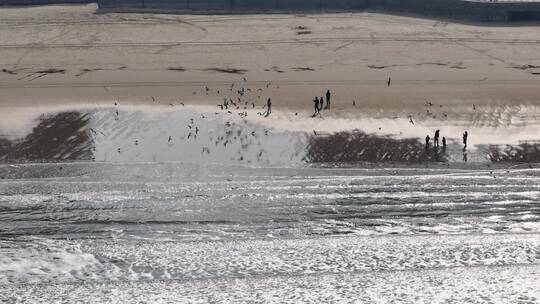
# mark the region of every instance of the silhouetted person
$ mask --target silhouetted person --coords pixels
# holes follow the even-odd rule
[[[468,147],[467,146],[468,132],[469,131],[465,131],[463,134],[463,140],[464,148]]]
[[[319,113],[322,109],[323,111],[324,102],[324,98],[321,96],[319,100]]]
[[[428,134],[425,139],[425,145],[426,151],[429,147],[430,138]]]
[[[444,136],[442,139],[443,149],[446,149],[446,139]]]
[[[329,111],[330,107],[330,102],[331,94],[329,90],[327,90],[326,95],[326,105],[325,109],[328,109]]]
[[[314,118],[317,114],[321,114],[319,112],[319,102],[318,97],[315,97],[314,101],[313,99],[314,107],[314,112],[313,116]]]
[[[389,77],[387,82],[387,86],[389,87],[391,83],[391,77]]]
[[[272,104],[271,102],[271,98],[268,98],[267,103],[267,111],[266,116],[269,116],[271,112],[271,108]]]
[[[439,142],[440,130],[436,130],[434,136],[434,147],[439,147]]]

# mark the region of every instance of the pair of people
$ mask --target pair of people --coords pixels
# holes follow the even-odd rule
[[[326,95],[326,106],[324,106],[324,98],[320,96],[320,100],[317,96],[313,101],[314,105],[314,112],[313,117],[315,117],[318,113],[320,116],[320,111],[323,110],[323,105],[325,110],[330,110],[330,106],[331,104],[330,99],[331,101],[331,95],[330,90],[327,90]]]

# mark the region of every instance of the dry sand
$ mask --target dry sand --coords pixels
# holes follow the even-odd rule
[[[49,102],[64,103],[109,102],[115,100],[131,102],[149,102],[152,95],[161,100],[181,100],[213,103],[220,98],[215,90],[225,91],[232,82],[251,87],[262,87],[269,82],[275,85],[261,94],[274,96],[275,106],[295,108],[310,107],[310,99],[328,87],[334,91],[338,108],[347,108],[355,99],[359,105],[386,108],[423,106],[425,100],[447,104],[539,104],[540,70],[540,38],[536,27],[484,27],[368,13],[309,15],[254,15],[208,16],[133,14],[94,14],[95,5],[4,9],[0,13],[0,85],[2,106]],[[210,95],[201,94],[206,84],[212,89]],[[391,87],[386,86],[387,77],[392,77]],[[238,74],[222,71],[236,68]]]

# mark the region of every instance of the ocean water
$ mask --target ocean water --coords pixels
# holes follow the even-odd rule
[[[4,164],[0,165],[0,302],[10,303],[334,303],[540,303],[540,170],[533,163],[450,162],[454,153],[462,153],[461,148],[449,148],[449,158],[437,159],[414,141],[354,134],[362,147],[366,140],[378,143],[378,148],[356,154],[360,163],[315,162],[309,157],[324,152],[326,159],[334,160],[336,139],[321,144],[306,134],[282,132],[249,122],[217,118],[199,126],[192,111],[151,120],[134,113],[119,117],[112,111],[76,112],[41,118],[39,127],[19,139],[7,138],[1,147]],[[392,161],[385,162],[387,143],[416,149],[417,153],[392,154]],[[486,159],[476,150],[476,159]]]
[[[130,302],[140,298],[150,302],[267,302],[328,302],[336,301],[363,302],[447,303],[452,302],[536,303],[540,300],[539,171],[535,169],[481,171],[477,170],[397,168],[367,169],[299,167],[295,168],[257,168],[227,165],[202,165],[174,163],[105,164],[96,163],[4,165],[0,168],[0,283],[4,287],[0,297],[5,303],[18,302]]]

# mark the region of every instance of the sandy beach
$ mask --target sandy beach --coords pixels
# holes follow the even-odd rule
[[[230,15],[96,14],[96,5],[0,8],[0,272],[0,303],[370,303],[535,303],[539,302],[540,242],[540,39],[537,26],[482,26],[374,13]],[[331,106],[315,116],[313,98],[322,96],[331,91]],[[440,130],[440,147],[432,138]]]
[[[422,19],[367,13],[354,13],[311,15],[233,15],[203,16],[148,14],[95,14],[96,5],[2,9],[0,13],[0,77],[1,107],[53,103],[110,103],[115,100],[131,103],[149,103],[151,95],[163,102],[214,103],[221,100],[233,83],[256,90],[272,84],[259,95],[273,97],[276,108],[298,109],[309,108],[311,99],[329,87],[335,94],[335,110],[350,114],[353,99],[365,110],[407,111],[423,107],[425,101],[447,106],[467,105],[508,106],[539,105],[540,61],[537,55],[540,45],[536,26],[496,27],[458,24]],[[389,76],[393,79],[390,87],[386,86]],[[206,85],[210,88],[208,95],[202,90]]]
[[[463,130],[469,130],[473,144],[516,144],[538,140],[540,108],[540,60],[537,56],[540,46],[535,25],[498,27],[450,23],[432,20],[367,13],[307,15],[227,15],[97,14],[95,5],[3,9],[0,13],[0,107],[3,115],[2,133],[14,137],[36,125],[34,119],[44,112],[105,107],[133,111],[138,106],[160,112],[180,111],[184,106],[206,114],[215,112],[223,101],[241,99],[241,103],[229,113],[269,127],[290,131],[328,133],[358,129],[369,134],[422,139],[439,128],[449,138],[459,143]],[[332,110],[322,112],[323,116],[312,120],[314,96],[323,96],[328,88],[332,93]],[[256,114],[264,112],[267,98],[272,98],[273,114],[266,119]]]

